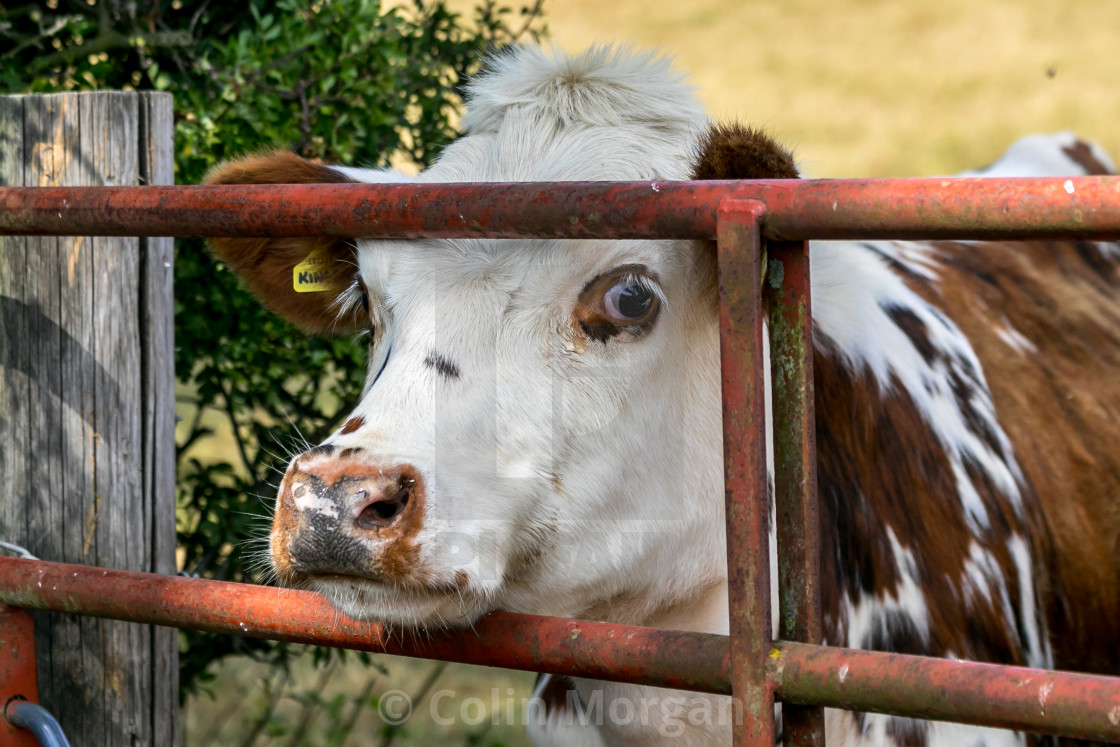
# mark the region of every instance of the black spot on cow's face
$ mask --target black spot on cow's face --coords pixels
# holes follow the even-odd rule
[[[423,361],[424,365],[433,369],[443,377],[449,379],[458,380],[460,377],[460,371],[457,365],[449,359],[432,350]]]

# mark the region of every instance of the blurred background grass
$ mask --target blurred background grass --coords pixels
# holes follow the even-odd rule
[[[699,0],[554,0],[544,6],[551,39],[563,48],[579,49],[596,40],[617,40],[664,49],[696,83],[700,97],[714,117],[738,119],[765,128],[795,150],[805,170],[820,177],[937,175],[976,167],[994,160],[1012,141],[1027,133],[1072,129],[1103,144],[1113,154],[1120,153],[1120,3],[1115,0],[909,0],[785,0],[778,2]]]
[[[936,175],[988,164],[1022,134],[1072,129],[1120,155],[1120,57],[1117,53],[1120,0],[973,0],[721,2],[717,0],[552,0],[544,5],[550,42],[574,51],[601,40],[661,48],[693,82],[712,115],[763,127],[794,150],[806,173],[820,177]],[[206,692],[189,699],[183,710],[184,745],[389,745],[396,744],[528,745],[517,709],[506,708],[511,693],[516,702],[529,695],[533,675],[384,657],[371,664],[354,657],[322,668],[305,655],[286,672],[240,658],[223,661]],[[448,727],[431,720],[430,695],[442,689],[456,690],[460,699],[476,697],[485,705],[481,724],[458,718]],[[389,727],[377,716],[376,699],[395,688],[416,696],[415,715],[400,729]],[[450,5],[466,13],[476,0],[453,0]]]

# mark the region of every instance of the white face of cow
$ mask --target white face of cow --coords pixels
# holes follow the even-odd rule
[[[465,623],[493,608],[572,616],[603,604],[636,621],[725,578],[718,347],[714,264],[711,247],[699,242],[500,240],[358,241],[356,247],[303,241],[218,240],[214,247],[272,307],[308,327],[370,327],[370,357],[365,392],[352,414],[327,441],[293,460],[281,485],[271,538],[273,564],[282,583],[320,590],[350,616],[410,624]],[[596,48],[575,59],[525,47],[491,62],[491,71],[473,84],[464,135],[418,181],[683,180],[714,169],[719,176],[794,176],[787,154],[757,134],[737,127],[712,134],[690,91],[662,60]],[[225,164],[210,179],[219,183],[388,179],[378,172],[327,169],[281,153]],[[329,293],[293,294],[290,271],[317,247],[337,259]],[[761,145],[785,170],[718,174],[727,153],[743,142],[754,157]]]
[[[665,546],[688,541],[701,565],[720,555],[718,546],[703,547],[714,512],[698,495],[719,496],[720,465],[706,456],[719,450],[717,365],[718,348],[709,309],[694,309],[704,279],[693,259],[677,245],[651,242],[437,242],[359,243],[359,265],[375,319],[367,390],[348,423],[326,442],[332,453],[297,459],[289,471],[287,490],[295,491],[299,473],[401,475],[359,497],[365,480],[321,509],[381,514],[362,530],[339,527],[360,537],[358,563],[330,569],[362,578],[308,577],[349,613],[419,622],[468,618],[495,606],[574,613],[594,601],[663,581],[678,558],[664,554]],[[300,547],[282,527],[273,533],[273,558],[289,553],[299,569]]]

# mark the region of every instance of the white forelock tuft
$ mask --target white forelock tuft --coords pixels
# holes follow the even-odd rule
[[[539,112],[563,125],[617,126],[627,124],[642,124],[695,130],[707,123],[707,116],[696,98],[694,87],[672,68],[672,59],[652,51],[637,51],[624,46],[597,44],[574,56],[557,49],[546,50],[536,46],[520,46],[495,54],[468,86],[467,111],[463,119],[463,129],[468,134],[496,133],[509,107],[518,107]]]

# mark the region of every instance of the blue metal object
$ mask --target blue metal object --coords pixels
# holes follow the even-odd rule
[[[4,715],[7,721],[14,726],[20,727],[31,731],[43,747],[70,747],[70,744],[57,721],[51,713],[41,706],[26,700],[11,700],[4,709]]]

